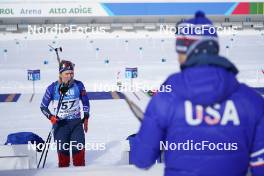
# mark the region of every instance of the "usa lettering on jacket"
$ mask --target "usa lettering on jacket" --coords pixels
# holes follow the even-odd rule
[[[228,124],[229,123],[233,123],[234,127],[240,125],[240,121],[239,116],[237,112],[237,110],[233,101],[229,100],[222,106],[224,106],[224,110],[223,114],[220,114],[219,110],[221,109],[221,105],[220,104],[216,104],[213,106],[204,107],[200,105],[196,105],[194,106],[191,101],[187,100],[185,102],[185,116],[187,124],[191,126],[196,126],[201,125],[203,121],[209,125],[220,125],[224,126]],[[194,109],[194,114],[193,112]]]

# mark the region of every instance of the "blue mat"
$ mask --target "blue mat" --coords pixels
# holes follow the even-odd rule
[[[19,98],[21,95],[22,94],[0,94],[0,102],[17,102]]]

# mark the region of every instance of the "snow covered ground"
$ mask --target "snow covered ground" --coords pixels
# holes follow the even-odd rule
[[[57,79],[58,74],[56,57],[54,52],[50,51],[48,44],[55,46],[63,46],[63,51],[60,57],[73,61],[76,65],[76,78],[84,81],[85,85],[88,90],[97,90],[102,85],[116,85],[116,78],[119,71],[120,73],[120,78],[125,84],[125,67],[138,67],[139,73],[138,78],[134,81],[139,84],[158,86],[169,75],[174,72],[179,71],[179,67],[175,50],[175,40],[173,35],[159,32],[140,32],[136,33],[132,32],[116,32],[112,33],[87,35],[78,34],[72,35],[45,35],[11,34],[6,34],[0,33],[0,93],[32,93],[32,83],[27,80],[27,69],[41,69],[41,81],[36,83],[36,92],[42,93],[48,84],[52,81]],[[221,54],[227,57],[237,65],[240,71],[238,78],[242,81],[254,86],[261,87],[264,85],[264,79],[261,71],[264,67],[263,53],[264,45],[264,32],[252,30],[220,34]],[[110,60],[107,65],[104,60]],[[45,66],[44,61],[50,62]],[[162,62],[163,58],[167,62]],[[229,49],[225,48],[229,45]]]
[[[76,65],[75,78],[84,81],[87,91],[96,91],[100,90],[102,85],[111,87],[116,84],[118,72],[120,72],[120,79],[124,85],[130,85],[130,80],[125,80],[125,67],[138,67],[139,73],[139,77],[133,83],[149,87],[157,87],[165,80],[167,76],[175,72],[179,71],[179,65],[177,61],[177,55],[174,48],[175,42],[173,35],[165,34],[161,34],[158,32],[144,32],[132,33],[116,32],[111,34],[79,35],[81,34],[57,36],[59,35],[33,36],[26,34],[7,34],[0,33],[0,94],[7,93],[23,93],[17,103],[0,103],[0,144],[4,144],[7,134],[20,131],[31,131],[36,133],[45,139],[50,129],[50,123],[41,113],[39,109],[40,101],[47,86],[58,78],[58,71],[56,58],[54,53],[49,50],[48,44],[55,46],[63,46],[63,51],[60,57],[73,61]],[[60,173],[70,173],[74,172],[75,175],[82,175],[90,173],[93,175],[100,175],[103,167],[104,175],[115,175],[116,170],[122,171],[123,175],[144,175],[162,175],[162,165],[156,166],[153,171],[147,174],[127,165],[122,158],[123,152],[123,142],[127,136],[136,132],[139,126],[139,122],[134,116],[125,101],[121,99],[114,100],[97,100],[91,101],[91,118],[89,122],[89,131],[86,137],[86,142],[97,143],[106,143],[106,150],[101,151],[97,150],[87,151],[86,160],[88,167],[75,169],[71,168],[58,171],[56,168],[57,164],[56,151],[50,151],[46,166],[52,175],[56,175]],[[246,31],[240,31],[235,34],[220,34],[221,54],[226,56],[237,65],[240,71],[238,77],[241,82],[244,82],[254,87],[264,87],[264,75],[261,71],[264,67],[263,53],[264,49],[264,38],[263,31],[248,30]],[[29,101],[32,91],[32,82],[27,80],[27,69],[41,69],[41,81],[36,81],[36,94],[31,104]],[[26,173],[26,175],[45,175],[46,171],[39,171],[33,170]],[[0,175],[16,175],[23,172],[18,171],[13,172],[0,172]],[[142,107],[146,107],[146,100],[143,102],[139,103]],[[109,64],[104,62],[109,59]],[[162,62],[163,58],[167,62]],[[48,60],[48,64],[43,63]],[[225,48],[229,45],[229,49]]]

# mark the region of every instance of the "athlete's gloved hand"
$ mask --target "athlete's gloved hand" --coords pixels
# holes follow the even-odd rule
[[[53,116],[50,116],[49,120],[50,120],[53,125],[54,125],[58,122],[58,118],[56,116],[52,115]]]
[[[88,131],[88,118],[84,120],[84,130],[86,134]]]
[[[86,134],[88,131],[88,123],[89,115],[85,113],[84,116],[83,120],[84,130]]]
[[[66,93],[69,89],[69,85],[64,83],[63,82],[60,86],[60,93],[62,94],[66,94]]]

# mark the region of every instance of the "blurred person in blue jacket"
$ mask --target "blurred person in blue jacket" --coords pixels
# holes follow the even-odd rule
[[[158,92],[151,100],[145,112],[143,121],[138,133],[128,137],[130,145],[130,162],[140,168],[148,168],[154,164],[156,160],[160,155],[162,150],[164,152],[165,176],[246,176],[249,166],[253,176],[264,176],[264,102],[263,97],[246,85],[238,82],[236,78],[238,71],[234,64],[225,58],[219,55],[219,45],[217,33],[211,21],[207,18],[203,12],[197,11],[194,18],[184,21],[177,26],[176,45],[181,72],[170,75],[162,86],[171,85],[171,91],[165,92]]]

